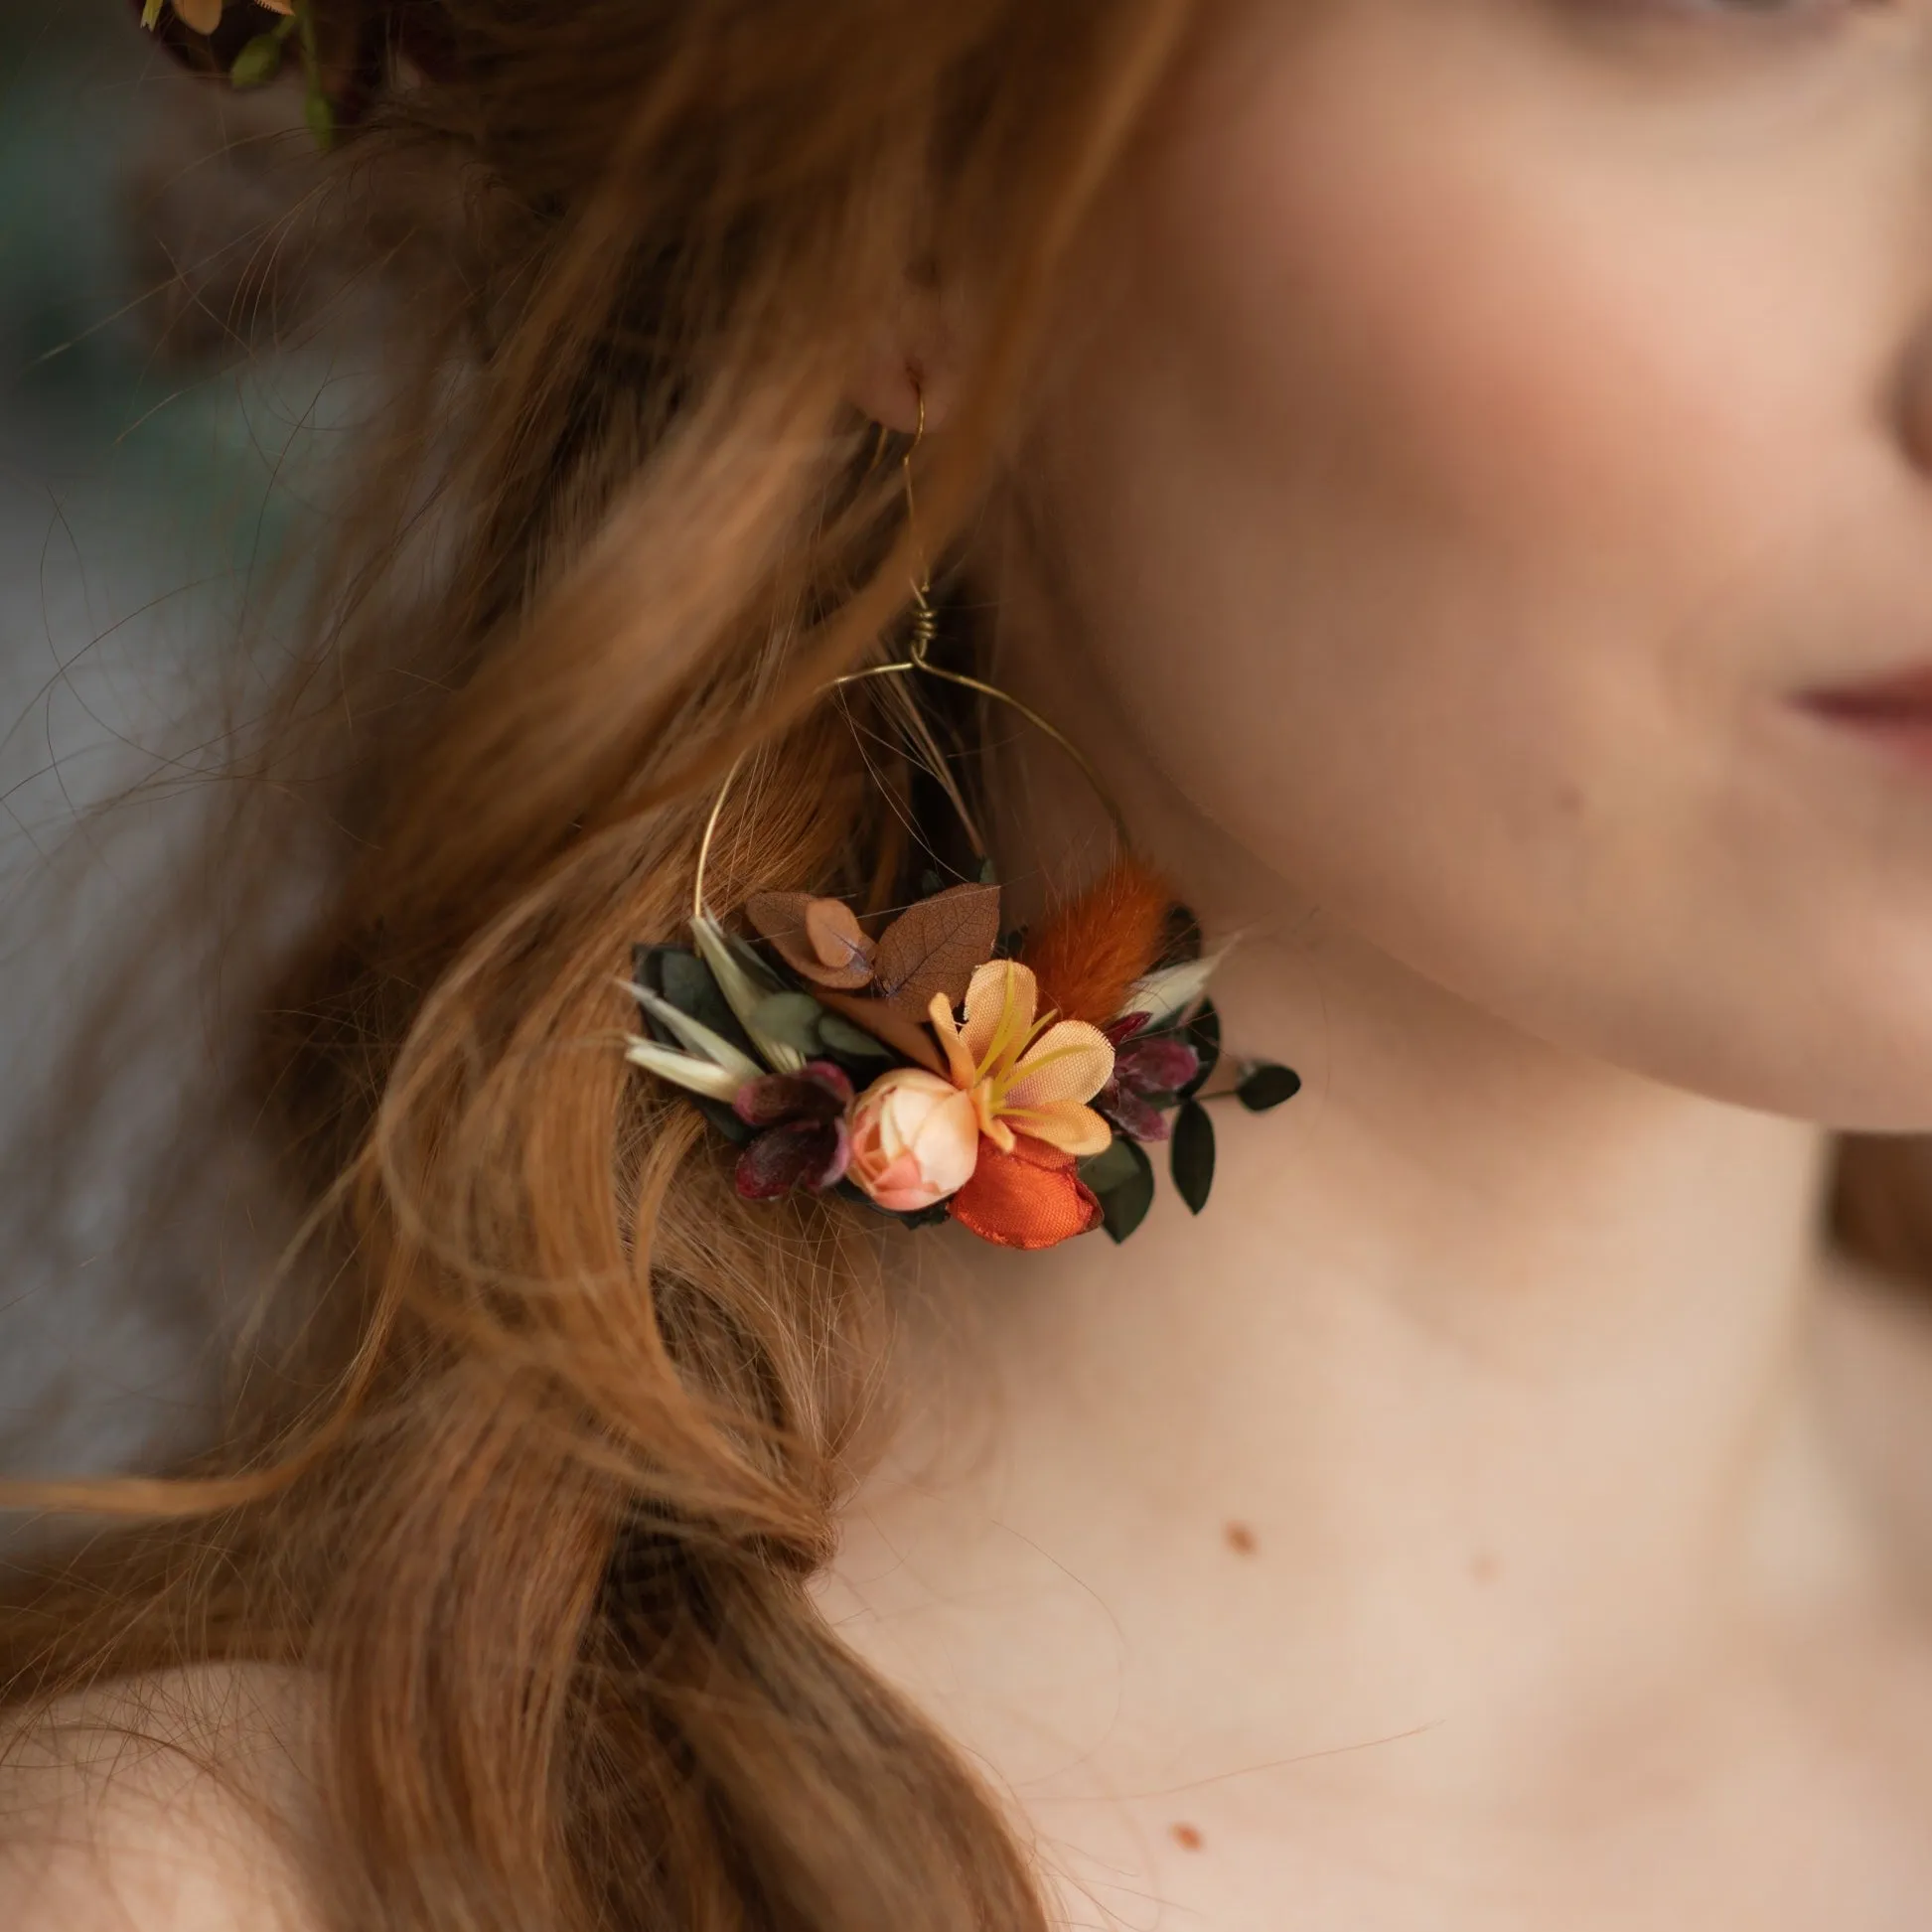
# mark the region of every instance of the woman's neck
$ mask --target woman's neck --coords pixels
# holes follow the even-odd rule
[[[1147,841],[1217,928],[1246,927],[1215,985],[1230,1054],[1285,1060],[1305,1077],[1303,1095],[1265,1117],[1216,1107],[1221,1158],[1212,1203],[1194,1220],[1163,1180],[1154,1213],[1122,1248],[1098,1235],[1043,1256],[950,1253],[938,1326],[907,1350],[913,1422],[856,1517],[840,1597],[852,1617],[944,1622],[948,1673],[983,1641],[984,1707],[1051,1744],[1043,1764],[1091,1734],[1200,1737],[1203,1775],[1243,1748],[1344,1749],[1482,1711],[1568,1725],[1695,1672],[1870,1576],[1866,1541],[1814,1425],[1806,1336],[1821,1261],[1827,1137],[1811,1127],[1700,1099],[1541,1043],[1413,976],[1313,908],[1266,906],[1177,812]],[[1050,823],[1078,793],[1065,770],[1026,754],[1008,791]],[[999,1652],[1019,1626],[1037,1652],[1019,1708]],[[961,1300],[983,1316],[961,1348]],[[1467,1724],[1453,1776],[1467,1788]],[[1028,680],[1049,716],[1068,710]]]
[[[886,1618],[919,1649],[939,1618],[938,1652],[898,1666],[914,1683],[943,1667],[978,1713],[947,1712],[999,1765],[1051,1782],[1094,1751],[1124,1752],[1133,1776],[1216,1777],[1242,1763],[1356,1748],[1452,1724],[1455,1750],[1374,1754],[1462,1793],[1482,1780],[1470,1757],[1522,1761],[1523,1727],[1589,1725],[1690,1682],[1864,1575],[1863,1547],[1811,1430],[1803,1340],[1816,1257],[1823,1141],[1814,1131],[1660,1090],[1498,1037],[1466,1011],[1421,1028],[1332,970],[1316,931],[1291,954],[1258,940],[1230,959],[1219,989],[1231,1043],[1297,1063],[1308,1089],[1274,1115],[1216,1108],[1222,1152],[1214,1199],[1197,1221],[1166,1186],[1148,1223],[1120,1249],[1098,1236],[1043,1256],[956,1256],[974,1278],[944,1284],[945,1327],[907,1354],[909,1381],[928,1396],[854,1525],[847,1612]],[[959,1295],[980,1316],[962,1349]]]

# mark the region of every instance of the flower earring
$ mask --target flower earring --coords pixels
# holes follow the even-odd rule
[[[1205,1092],[1221,1065],[1220,1020],[1206,992],[1214,967],[1193,921],[1129,848],[1123,821],[1086,757],[1058,728],[1009,692],[931,660],[938,627],[928,575],[915,580],[908,656],[831,680],[828,694],[883,678],[946,683],[1012,710],[1060,747],[1087,776],[1117,827],[1122,852],[1100,880],[1029,932],[1005,933],[993,876],[932,892],[875,932],[843,900],[801,893],[754,894],[735,932],[711,913],[704,892],[712,843],[740,767],[727,774],[704,829],[695,869],[690,946],[638,947],[630,982],[648,1033],[628,1039],[631,1063],[687,1093],[738,1151],[734,1180],[746,1199],[838,1192],[917,1227],[948,1219],[997,1246],[1040,1251],[1101,1227],[1121,1242],[1142,1223],[1156,1191],[1148,1145],[1169,1142],[1174,1183],[1192,1213],[1204,1208],[1214,1179],[1215,1135],[1206,1103],[1228,1097],[1259,1114],[1292,1099],[1301,1083],[1288,1068],[1249,1062],[1223,1091]],[[907,518],[916,520],[913,461],[926,429],[922,397],[918,430],[903,458]],[[937,758],[942,788],[978,845],[965,799]]]

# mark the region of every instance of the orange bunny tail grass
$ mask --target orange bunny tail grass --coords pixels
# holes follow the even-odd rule
[[[1103,1027],[1117,1016],[1132,984],[1155,966],[1162,950],[1172,895],[1157,875],[1129,856],[1116,860],[1096,883],[1044,919],[1027,940],[1021,957],[1040,982],[1040,1008]]]

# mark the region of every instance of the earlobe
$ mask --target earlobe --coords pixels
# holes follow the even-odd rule
[[[909,285],[890,317],[883,317],[862,350],[849,391],[851,403],[874,421],[895,432],[911,436],[923,426],[929,433],[946,427],[959,390],[964,333],[960,317],[949,312],[952,305],[935,285]]]
[[[937,368],[927,359],[908,355],[900,343],[867,360],[852,383],[850,399],[868,418],[899,434],[914,435],[923,426],[928,433],[945,425],[952,386],[943,363]]]

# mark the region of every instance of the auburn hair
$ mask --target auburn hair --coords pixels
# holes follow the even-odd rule
[[[344,146],[346,193],[392,166],[444,185],[415,240],[459,297],[396,388],[397,419],[367,455],[308,652],[286,682],[267,771],[308,791],[338,829],[327,902],[263,992],[251,1078],[305,1219],[297,1261],[279,1275],[293,1336],[215,1455],[171,1478],[38,1488],[38,1502],[122,1520],[71,1558],[44,1560],[0,1602],[0,1684],[22,1706],[100,1680],[214,1661],[296,1667],[322,1700],[323,1844],[311,1863],[326,1910],[355,1932],[618,1927],[1017,1930],[1047,1921],[1014,1822],[950,1745],[836,1640],[807,1594],[861,1459],[893,1314],[871,1225],[833,1208],[744,1209],[686,1108],[658,1103],[617,1052],[630,948],[682,929],[702,816],[726,765],[755,751],[713,853],[714,900],[834,880],[872,891],[891,873],[852,730],[813,700],[825,675],[884,646],[904,612],[914,552],[876,430],[847,399],[862,363],[923,283],[966,283],[981,318],[945,433],[921,452],[922,544],[940,547],[981,492],[1059,266],[1180,42],[1189,0],[444,0],[438,38],[452,59]],[[323,46],[366,46],[383,7],[312,0]]]

